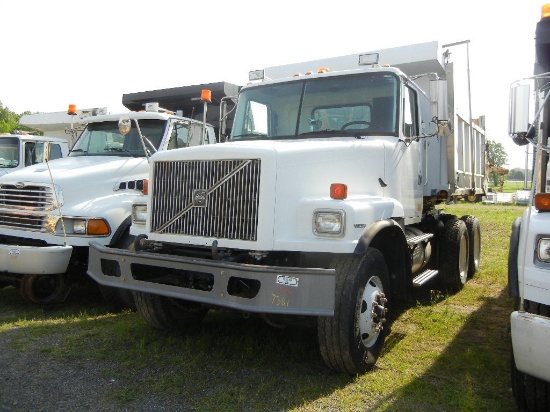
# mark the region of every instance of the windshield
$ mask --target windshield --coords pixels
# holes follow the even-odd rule
[[[355,75],[323,77],[257,87],[244,90],[240,95],[232,132],[231,140],[260,139],[305,136],[317,137],[324,134],[332,136],[360,135],[387,135],[398,136],[397,119],[399,80],[395,75],[386,73],[364,73]]]
[[[139,132],[133,120],[130,132],[126,135],[122,135],[119,131],[118,126],[118,121],[109,121],[107,122],[90,123],[76,142],[69,156],[96,155],[103,155],[126,156],[140,157],[145,156],[143,145],[139,136]],[[139,124],[142,134],[157,150],[161,142],[168,121],[157,119],[140,119]],[[148,147],[148,142],[146,142],[146,147]]]
[[[4,138],[0,139],[0,168],[13,168],[19,166],[19,139],[15,137],[11,138]]]

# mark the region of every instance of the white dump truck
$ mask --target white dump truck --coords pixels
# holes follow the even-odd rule
[[[240,90],[231,135],[226,143],[155,154],[151,158],[148,204],[136,204],[135,217],[145,230],[128,250],[91,242],[88,274],[100,284],[134,291],[137,310],[152,326],[159,328],[183,327],[200,321],[211,308],[226,308],[259,315],[272,324],[310,320],[317,328],[322,357],[330,368],[352,374],[363,373],[375,365],[387,333],[387,313],[394,301],[413,299],[415,287],[434,285],[458,292],[479,267],[481,223],[475,216],[453,216],[435,206],[448,200],[457,189],[458,157],[458,137],[454,132],[460,128],[461,139],[480,139],[484,133],[473,133],[468,114],[459,115],[454,98],[460,96],[449,51],[431,42],[250,72],[251,82]],[[484,142],[468,140],[468,164],[484,165]],[[474,186],[462,187],[475,196]]]
[[[67,139],[50,136],[40,136],[23,132],[11,134],[0,134],[0,176],[17,171],[25,167],[51,160],[66,157],[69,152],[69,142]]]
[[[164,94],[172,99],[138,103],[139,110],[120,114],[98,114],[80,118],[79,122],[85,126],[68,157],[29,167],[0,178],[0,287],[11,285],[18,286],[24,298],[33,303],[42,304],[64,300],[71,286],[91,280],[86,274],[89,241],[94,240],[103,245],[125,246],[132,242],[129,233],[132,200],[146,193],[149,173],[149,157],[155,152],[216,142],[215,127],[203,119],[197,120],[182,115],[184,111],[203,117],[205,113],[205,102],[201,101],[201,86],[213,87],[209,99],[220,100],[228,87],[236,95],[238,87],[227,83],[210,84],[176,88]],[[121,293],[109,293],[110,289],[102,288],[107,298],[117,299]],[[158,97],[159,90],[140,95],[144,98]]]
[[[550,411],[550,196],[549,187],[550,179],[548,163],[550,148],[549,144],[550,104],[550,3],[542,6],[542,16],[536,27],[535,38],[535,48],[536,54],[534,75],[513,83],[511,87],[510,100],[510,134],[515,143],[521,146],[531,144],[534,148],[534,162],[531,198],[529,206],[513,224],[510,242],[508,268],[508,283],[510,296],[515,298],[515,308],[511,315],[511,334],[512,348],[511,379],[514,396],[519,407],[527,411]]]

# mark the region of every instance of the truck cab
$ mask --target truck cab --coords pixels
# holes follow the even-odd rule
[[[16,134],[0,134],[0,176],[19,170],[25,167],[51,160],[62,158],[67,156],[69,152],[69,144],[68,139],[22,133]]]

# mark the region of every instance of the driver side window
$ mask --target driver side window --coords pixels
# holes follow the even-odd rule
[[[405,137],[410,137],[419,136],[418,117],[417,101],[416,97],[416,93],[411,87],[406,87],[403,94],[403,133]]]

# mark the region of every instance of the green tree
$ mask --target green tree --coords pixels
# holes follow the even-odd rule
[[[0,100],[0,133],[11,133],[15,130],[19,128],[19,120],[20,116],[15,113],[10,111],[8,107],[4,107]]]
[[[495,168],[502,168],[506,164],[508,160],[506,151],[503,145],[499,143],[490,140],[486,140],[486,153],[487,163],[491,166]],[[498,173],[492,172],[491,171],[490,176],[494,183],[495,187],[498,187],[502,185],[506,179],[506,175]]]

